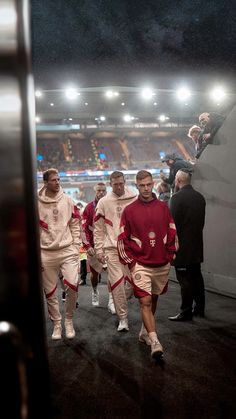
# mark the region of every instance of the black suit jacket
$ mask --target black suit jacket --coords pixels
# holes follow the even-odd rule
[[[204,197],[190,185],[186,185],[176,193],[172,197],[170,201],[170,209],[176,225],[179,242],[179,249],[177,253],[176,258],[172,263],[176,266],[185,266],[197,263],[201,263],[203,260],[203,231],[205,220],[205,209],[206,203]]]

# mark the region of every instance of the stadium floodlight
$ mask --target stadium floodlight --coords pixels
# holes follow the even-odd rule
[[[216,89],[215,87],[211,93],[211,96],[213,100],[217,102],[221,102],[225,98],[226,94],[223,88],[221,87],[216,87]]]
[[[42,92],[40,90],[36,90],[35,93],[35,95],[37,98],[42,97]]]
[[[105,94],[106,97],[110,99],[115,97],[119,96],[119,92],[111,90],[107,90]]]
[[[41,118],[38,116],[35,117],[35,122],[37,123],[41,122]]]
[[[154,93],[152,89],[148,87],[144,88],[143,88],[141,92],[141,95],[144,100],[149,100],[153,97]]]
[[[127,114],[123,116],[123,118],[125,122],[129,122],[133,120],[134,118],[134,117],[128,114]]]
[[[168,119],[170,118],[165,115],[164,114],[160,115],[158,119],[162,122],[165,122],[166,120],[170,120]]]
[[[177,98],[181,101],[185,101],[190,98],[191,94],[190,90],[189,89],[185,87],[181,87],[181,88],[177,90]]]
[[[67,98],[71,100],[75,100],[80,94],[75,88],[68,88],[65,90],[65,94]]]

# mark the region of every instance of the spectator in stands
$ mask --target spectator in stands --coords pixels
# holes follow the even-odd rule
[[[192,139],[195,148],[196,154],[199,152],[200,148],[199,138],[201,133],[202,129],[201,127],[197,125],[193,125],[189,130],[187,136]]]
[[[99,306],[99,292],[97,288],[99,280],[99,276],[103,270],[104,266],[97,258],[95,254],[94,245],[94,239],[93,235],[95,210],[98,203],[100,199],[106,195],[106,186],[104,182],[100,182],[94,188],[95,192],[95,196],[94,200],[87,205],[84,210],[83,215],[83,229],[85,233],[86,239],[86,243],[84,243],[84,247],[86,248],[88,256],[88,263],[90,267],[91,274],[90,278],[92,287],[92,306]],[[113,314],[115,314],[115,309],[111,291],[110,289],[109,293],[108,310]]]
[[[205,219],[205,198],[191,186],[191,174],[183,169],[177,172],[176,177],[176,185],[179,191],[173,195],[170,201],[170,209],[176,225],[179,244],[179,249],[173,262],[175,269],[177,279],[180,285],[182,301],[180,312],[177,316],[169,317],[169,320],[176,321],[186,321],[191,320],[193,315],[198,315],[204,318],[205,302],[204,283],[201,271],[201,264],[203,260],[203,231]]]
[[[120,263],[117,247],[117,240],[119,232],[120,219],[123,209],[137,198],[137,194],[125,187],[125,181],[123,173],[119,171],[114,171],[110,177],[110,184],[112,188],[112,192],[108,193],[105,197],[101,198],[98,203],[96,209],[96,214],[94,220],[94,244],[96,255],[102,266],[107,262],[108,280],[110,284],[116,312],[119,319],[118,331],[129,330],[128,321],[128,311],[127,298],[130,297],[132,289],[128,282],[129,274],[128,268]]]
[[[118,250],[122,263],[127,264],[131,271],[133,288],[135,296],[139,299],[141,315],[143,323],[139,336],[139,340],[151,346],[151,357],[156,358],[162,357],[163,349],[157,337],[156,324],[154,315],[156,311],[158,296],[167,290],[168,276],[171,262],[177,249],[176,236],[176,228],[169,209],[165,203],[159,201],[154,193],[152,193],[154,183],[151,173],[145,170],[142,170],[137,173],[136,178],[137,186],[139,193],[138,199],[126,207],[122,214],[120,226],[121,233],[118,238]]]
[[[58,281],[60,271],[64,279],[66,295],[65,310],[65,327],[66,337],[70,339],[75,336],[75,331],[73,325],[73,317],[76,306],[78,285],[79,253],[81,238],[81,232],[80,215],[78,210],[69,196],[64,193],[60,185],[60,180],[57,169],[50,168],[43,173],[44,186],[39,190],[38,197],[39,215],[42,268],[43,285],[45,293],[49,315],[54,324],[52,339],[56,340],[61,339],[62,335],[61,316],[57,292]]]
[[[222,124],[225,118],[224,116],[216,113],[210,113],[204,112],[206,113],[202,113],[199,117],[199,121],[201,128],[202,126],[202,131],[199,137],[199,140],[200,148],[195,158],[199,158],[203,151],[206,147],[207,145],[212,143],[215,135],[218,130]]]
[[[160,175],[161,179],[165,182],[169,184],[173,192],[175,185],[175,176],[178,170],[183,169],[181,168],[186,168],[193,171],[193,165],[189,162],[177,156],[173,153],[174,154],[167,154],[162,160],[162,162],[165,162],[169,167],[170,168],[169,177],[165,177],[164,173]]]

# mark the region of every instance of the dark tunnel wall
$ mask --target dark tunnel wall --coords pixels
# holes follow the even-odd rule
[[[205,280],[206,288],[223,294],[236,297],[236,106],[235,106],[222,125],[216,134],[214,138],[213,144],[209,144],[196,164],[192,183],[195,188],[204,195],[207,203],[206,214],[206,222],[204,230],[204,257],[203,272]]]

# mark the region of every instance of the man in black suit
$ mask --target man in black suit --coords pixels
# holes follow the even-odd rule
[[[178,191],[172,197],[170,201],[170,209],[176,225],[179,242],[179,249],[173,262],[176,272],[176,276],[181,288],[181,293],[182,301],[180,313],[168,319],[175,321],[184,321],[191,320],[193,315],[198,315],[204,318],[205,302],[204,282],[201,270],[201,264],[203,261],[203,231],[205,220],[205,209],[206,203],[204,197],[191,186],[191,174],[185,168],[177,172],[175,179],[175,184]]]

